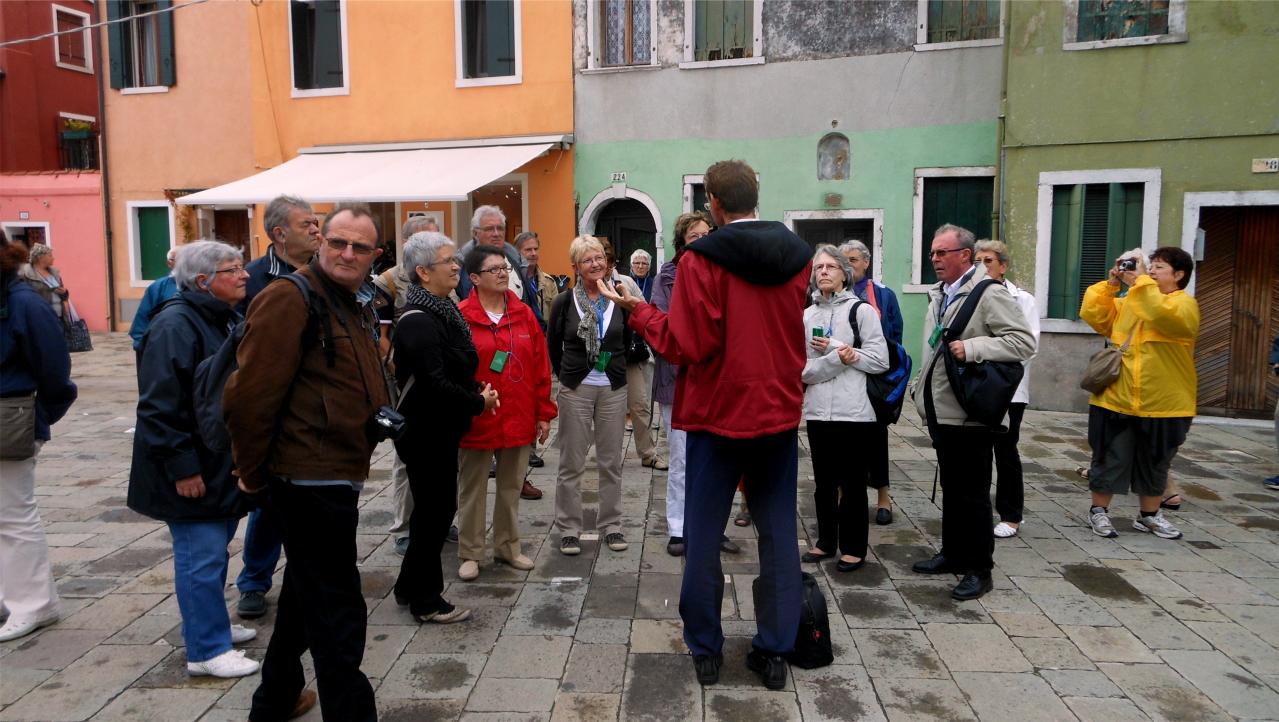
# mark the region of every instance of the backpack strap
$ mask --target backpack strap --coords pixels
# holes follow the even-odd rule
[[[856,313],[859,306],[864,304],[864,302],[855,297],[850,307],[848,319],[853,332],[854,338],[853,348],[859,349],[863,346],[860,334],[859,325],[856,318]]]
[[[407,397],[408,393],[413,386],[415,381],[415,376],[411,375],[403,387],[399,392],[398,398],[395,404],[395,409],[398,411],[405,398]],[[397,323],[398,329],[398,322],[403,320],[406,317],[415,314],[421,314],[426,313],[419,309],[409,309],[404,312]]]
[[[319,339],[324,352],[327,366],[333,369],[336,365],[336,350],[331,341],[333,336],[332,325],[328,304],[319,302],[316,294],[308,279],[299,272],[295,271],[282,277],[291,282],[299,291],[302,295],[307,307],[308,317],[307,328],[310,329],[312,320],[316,321],[317,334],[321,326],[323,331]]]
[[[997,282],[993,279],[987,278],[978,283],[969,293],[960,309],[947,328],[946,334],[947,340],[953,341],[959,339],[974,314],[981,297],[986,289]]]

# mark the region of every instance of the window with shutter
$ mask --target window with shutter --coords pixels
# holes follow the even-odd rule
[[[53,25],[55,32],[60,33],[54,36],[55,62],[58,67],[88,72],[92,72],[92,65],[90,57],[91,37],[88,27],[90,19],[88,14],[53,5]]]
[[[921,259],[919,284],[936,284],[937,278],[928,257],[928,253],[935,230],[945,224],[953,224],[971,230],[977,239],[990,238],[992,225],[991,220],[994,198],[994,182],[991,176],[971,177],[923,177],[923,191],[921,237],[917,239],[917,251]]]
[[[108,0],[107,5],[108,20],[126,20],[108,25],[108,37],[111,86],[116,89],[173,86],[176,81],[172,4],[171,0],[140,1]]]
[[[991,39],[1000,37],[1000,0],[927,0],[926,29],[926,43],[958,42]]]
[[[652,63],[652,20],[654,16],[653,0],[598,0],[598,6],[600,55],[598,59],[600,66],[609,67],[632,65],[647,65]]]
[[[1118,39],[1169,34],[1169,13],[1171,0],[1079,0],[1077,31],[1077,41],[1081,42]]]
[[[1140,183],[1093,183],[1069,186],[1054,186],[1053,191],[1051,262],[1049,269],[1048,317],[1077,320],[1080,303],[1087,288],[1097,282],[1106,278],[1113,261],[1127,250],[1141,246],[1142,216],[1145,186]]]
[[[290,0],[290,21],[293,79],[293,88],[300,91],[345,88],[345,76],[343,44],[343,8],[340,0]]]
[[[693,5],[695,14],[694,21],[694,61],[714,61],[754,57],[754,13],[753,0],[697,0]]]

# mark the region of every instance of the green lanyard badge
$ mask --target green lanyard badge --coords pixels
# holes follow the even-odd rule
[[[945,330],[945,325],[938,323],[934,328],[928,340],[930,348],[936,348]]]
[[[608,351],[601,351],[595,365],[594,370],[602,372],[605,371],[611,359],[612,352]]]
[[[509,351],[497,350],[491,363],[489,368],[492,371],[500,374],[503,370],[510,355]]]

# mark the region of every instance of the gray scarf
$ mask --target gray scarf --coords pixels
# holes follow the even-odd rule
[[[449,299],[436,296],[419,285],[413,284],[408,287],[407,299],[408,303],[421,306],[440,318],[447,324],[459,329],[468,342],[472,342],[471,332],[468,325],[455,304]]]
[[[575,300],[582,311],[577,330],[578,337],[584,342],[589,362],[593,365],[599,357],[601,340],[600,335],[600,326],[603,322],[603,313],[607,306],[607,300],[601,295],[598,306],[590,300],[580,281],[573,291]]]

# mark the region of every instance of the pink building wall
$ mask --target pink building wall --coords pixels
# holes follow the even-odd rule
[[[0,174],[0,225],[33,225],[48,224],[48,240],[54,252],[55,262],[77,311],[93,332],[107,331],[108,293],[100,174],[93,171],[67,171],[34,173]],[[28,217],[20,218],[24,211]]]

